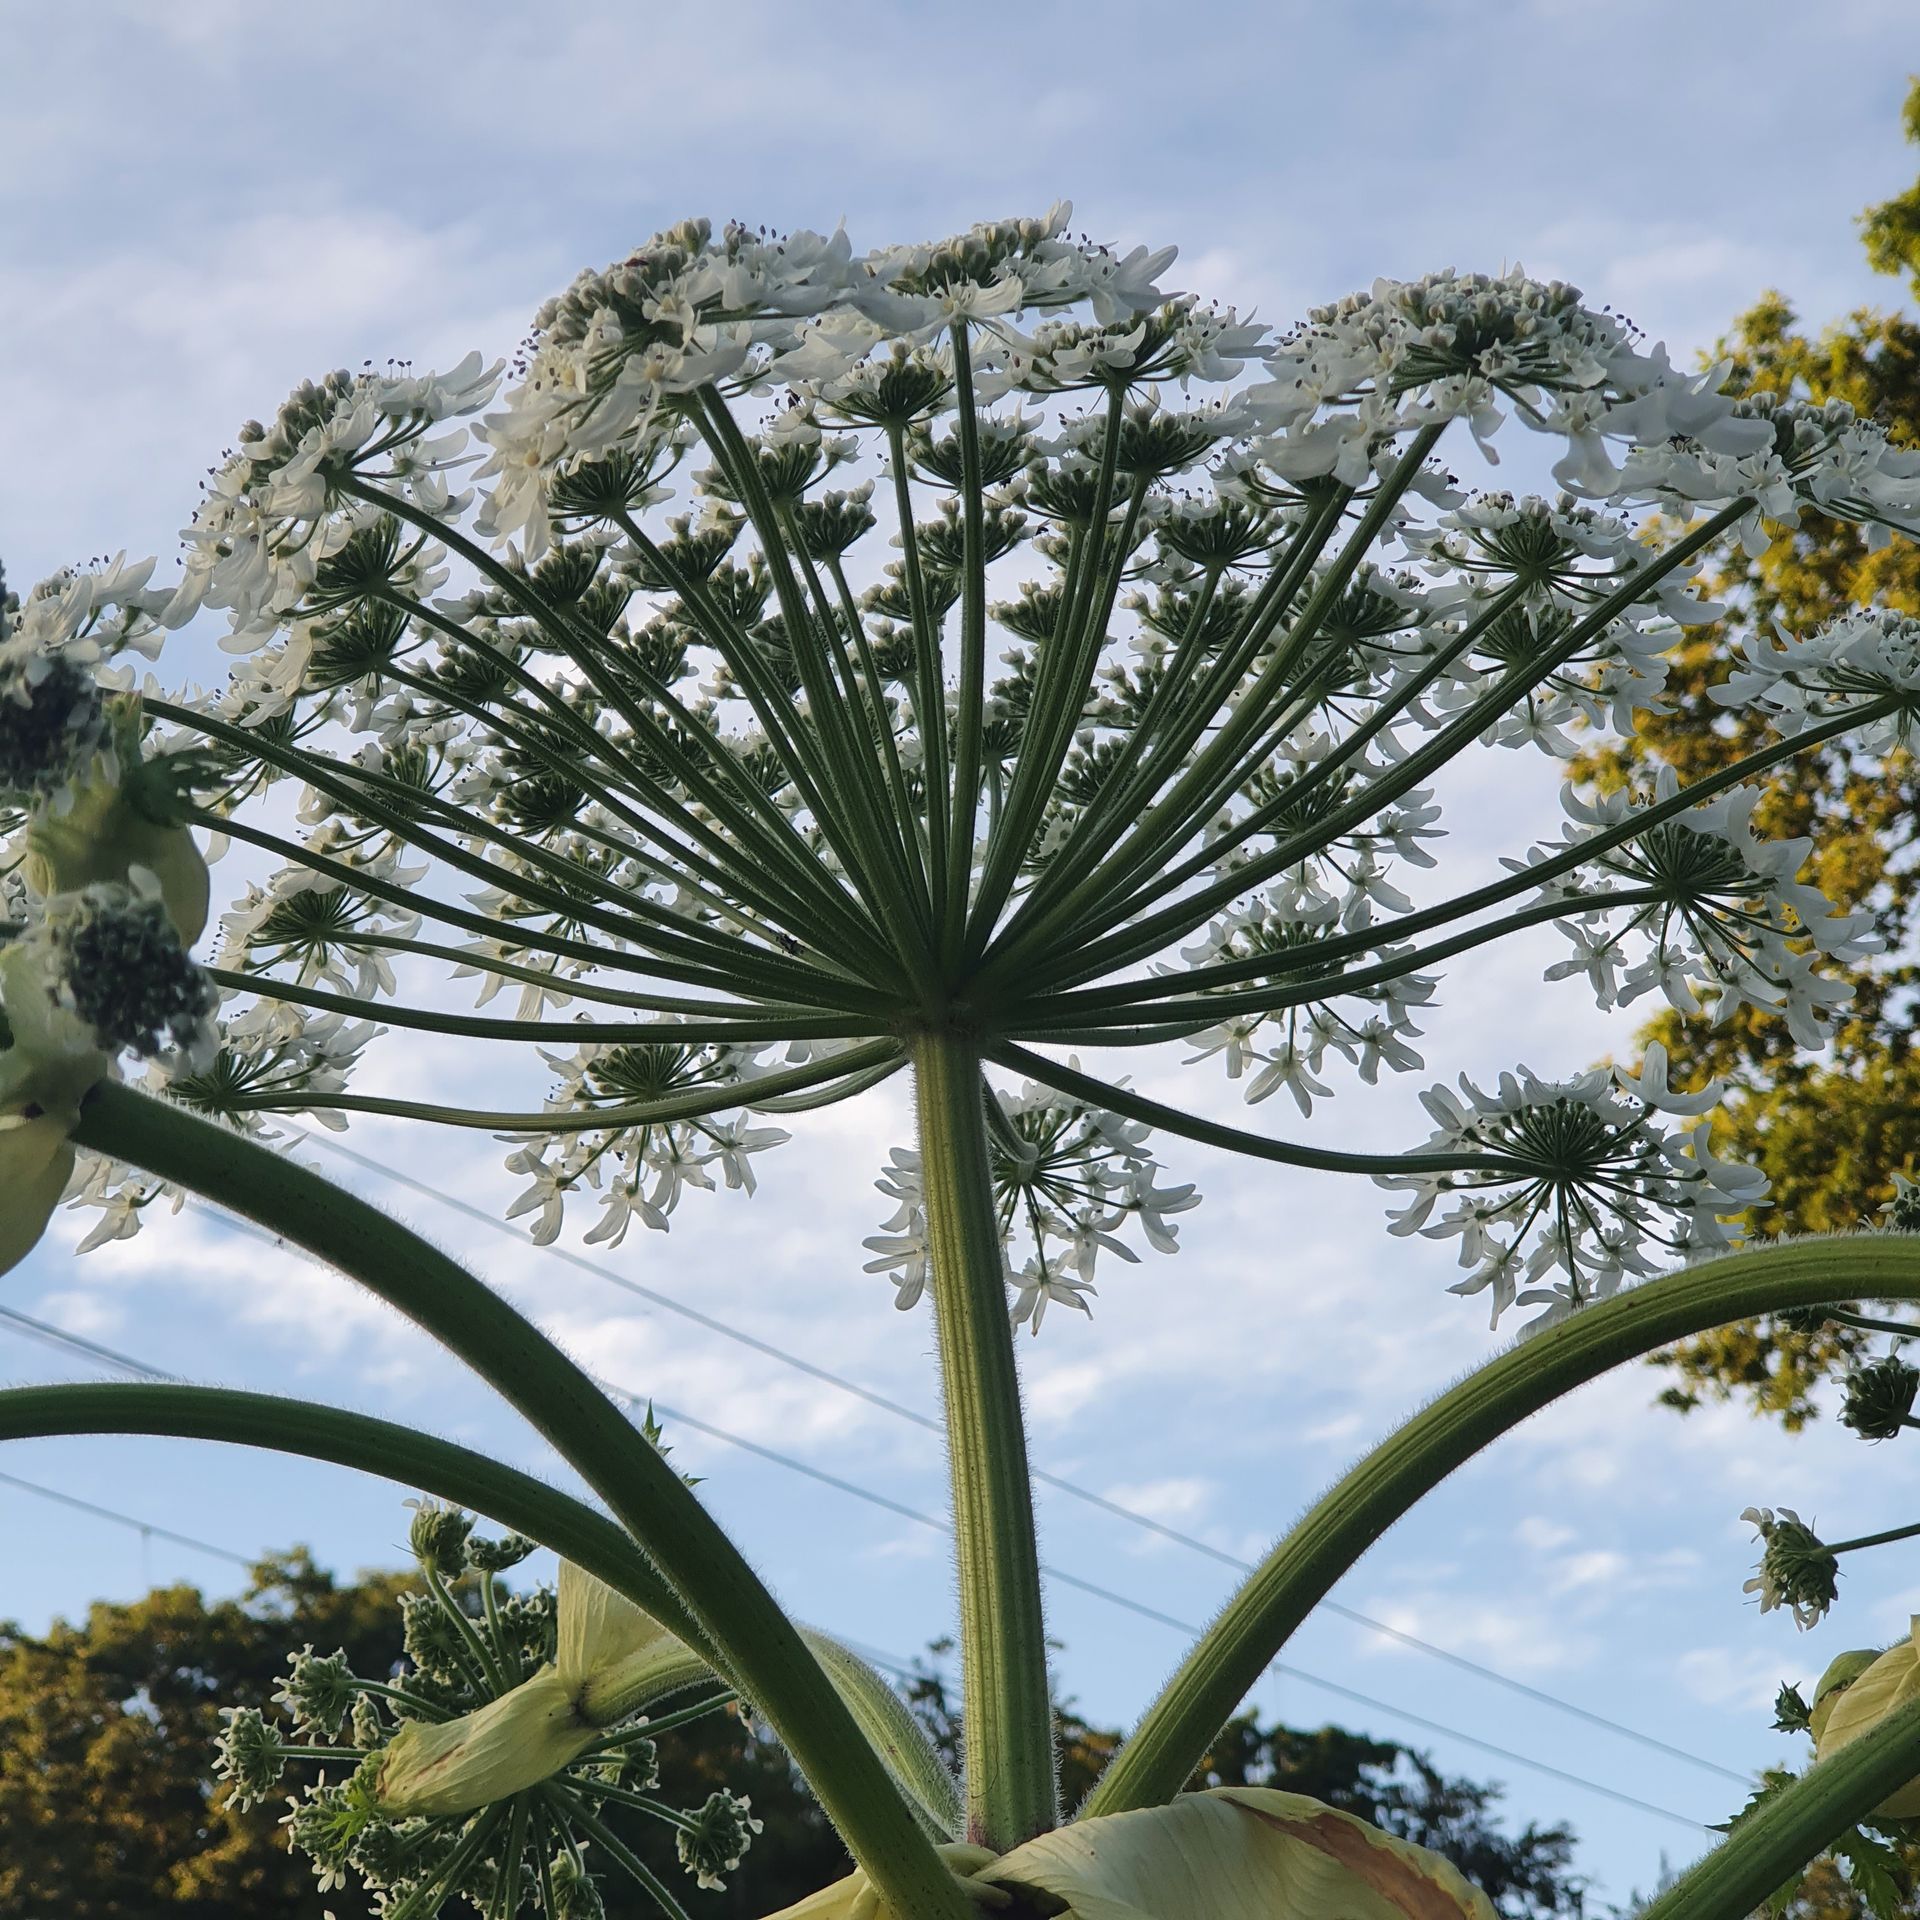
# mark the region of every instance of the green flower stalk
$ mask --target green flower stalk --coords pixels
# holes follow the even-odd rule
[[[132,1230],[159,1187],[241,1193],[236,1133],[259,1143],[288,1114],[342,1127],[357,1113],[504,1135],[517,1191],[505,1209],[548,1242],[595,1207],[589,1242],[613,1250],[697,1191],[750,1191],[807,1112],[909,1073],[919,1135],[881,1177],[893,1214],[867,1243],[897,1305],[931,1310],[946,1415],[960,1588],[967,1775],[957,1810],[856,1755],[812,1752],[865,1878],[863,1899],[935,1920],[993,1901],[978,1857],[1048,1847],[1058,1826],[1044,1623],[1013,1330],[1084,1321],[1113,1264],[1176,1246],[1197,1197],[1167,1162],[1194,1145],[1369,1177],[1396,1197],[1390,1230],[1456,1247],[1456,1289],[1553,1329],[1662,1268],[1736,1243],[1765,1182],[1713,1150],[1720,1088],[1674,1088],[1658,1048],[1633,1072],[1576,1064],[1431,1088],[1431,1134],[1405,1152],[1356,1153],[1308,1137],[1319,1103],[1424,1065],[1415,1042],[1449,964],[1531,927],[1569,943],[1549,979],[1583,981],[1603,1007],[1756,1008],[1821,1045],[1845,993],[1828,970],[1874,949],[1869,917],[1838,912],[1802,876],[1810,844],[1756,829],[1759,781],[1788,756],[1857,734],[1864,752],[1895,745],[1920,709],[1920,624],[1874,613],[1741,655],[1723,696],[1766,718],[1765,744],[1712,778],[1567,801],[1556,835],[1515,841],[1500,878],[1463,891],[1436,874],[1440,779],[1476,751],[1533,749],[1565,761],[1579,732],[1627,732],[1669,698],[1667,655],[1715,612],[1693,589],[1698,558],[1726,537],[1753,542],[1815,510],[1876,539],[1920,525],[1920,459],[1842,408],[1723,397],[1609,313],[1522,275],[1439,273],[1312,311],[1282,335],[1163,285],[1173,250],[1123,252],[1069,234],[1066,208],[857,255],[844,233],[774,235],[690,220],[575,282],[538,314],[512,370],[330,374],[243,429],[212,476],[176,583],[115,563],[55,577],[9,608],[0,638],[0,984],[21,1061],[86,1054],[66,1114],[126,1053],[169,1055],[168,1095],[233,1131],[200,1130],[115,1092],[88,1122],[78,1197]],[[546,1651],[484,1635],[456,1607],[447,1658],[472,1669],[457,1713],[422,1715],[367,1750],[300,1831],[419,1906],[535,1859],[540,1906],[585,1900],[583,1856],[612,1857],[602,1803],[577,1782],[660,1647],[620,1605]],[[623,1450],[574,1372],[526,1331],[551,1407],[504,1360],[507,1312],[439,1261],[395,1282],[404,1235],[357,1214],[330,1242],[307,1183],[250,1177],[244,1204],[274,1229],[392,1295],[480,1367],[632,1524],[659,1462]],[[810,1656],[697,1507],[677,1503],[659,1574],[705,1621],[754,1619],[781,1648],[779,1696],[883,1751],[900,1730],[822,1644]],[[1254,1104],[1284,1095],[1290,1131],[1232,1128],[1146,1097],[1113,1062],[1177,1047]],[[224,688],[134,698],[127,654],[165,660],[168,631],[222,613],[236,668]],[[1447,462],[1514,423],[1556,442],[1556,498],[1470,490]],[[1830,1551],[1788,1515],[1769,1526],[1762,1602],[1807,1618],[1831,1602]],[[208,913],[198,835],[219,836],[237,892],[204,976],[183,958]],[[39,1213],[65,1148],[17,1105],[21,1221]],[[408,1099],[353,1088],[382,1029],[416,1048]],[[687,1816],[697,1873],[735,1854],[749,1829],[735,1808]],[[1114,1798],[1186,1776],[1155,1733]],[[554,1853],[555,1795],[602,1808]],[[445,1518],[421,1549],[449,1566],[473,1545]],[[1861,1419],[1888,1428],[1902,1383],[1876,1378]]]

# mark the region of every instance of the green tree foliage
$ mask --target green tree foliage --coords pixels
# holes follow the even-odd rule
[[[82,1625],[57,1622],[42,1639],[0,1624],[0,1914],[91,1920],[364,1920],[368,1910],[351,1887],[319,1894],[307,1863],[287,1854],[272,1807],[237,1812],[209,1779],[221,1705],[270,1707],[290,1646],[344,1647],[356,1672],[389,1671],[401,1658],[399,1595],[416,1589],[414,1576],[378,1573],[340,1584],[299,1549],[262,1561],[241,1598],[208,1602],[191,1586],[160,1587],[134,1603],[96,1603]],[[1497,1789],[1443,1776],[1421,1754],[1331,1728],[1308,1734],[1244,1718],[1229,1724],[1194,1785],[1261,1784],[1314,1795],[1447,1855],[1483,1886],[1509,1920],[1580,1915],[1583,1883],[1571,1870],[1573,1835],[1564,1825],[1505,1834],[1496,1818]],[[778,1748],[734,1712],[699,1722],[661,1741],[662,1797],[691,1804],[719,1786],[748,1795],[765,1828],[722,1895],[686,1894],[689,1909],[706,1920],[741,1920],[785,1906],[849,1870],[843,1849]],[[1061,1706],[1056,1714],[1067,1795],[1082,1797],[1121,1738]],[[923,1668],[907,1694],[949,1756],[957,1758],[962,1730],[938,1673]],[[682,1880],[663,1828],[644,1821],[626,1836],[671,1885]],[[609,1920],[637,1920],[652,1911],[615,1881],[607,1885]]]
[[[1735,1089],[1726,1109],[1722,1148],[1765,1169],[1773,1184],[1769,1204],[1752,1219],[1764,1236],[1855,1228],[1891,1196],[1891,1174],[1920,1164],[1920,1063],[1912,1037],[1920,887],[1920,771],[1911,755],[1864,759],[1843,740],[1795,758],[1772,774],[1757,822],[1765,832],[1813,837],[1809,874],[1840,907],[1872,906],[1889,951],[1853,973],[1857,996],[1827,1056],[1798,1058],[1783,1023],[1747,1012],[1713,1031],[1691,1031],[1669,1014],[1642,1034],[1666,1042],[1679,1072],[1725,1076]],[[1666,761],[1692,782],[1765,743],[1758,716],[1714,704],[1710,690],[1726,678],[1734,639],[1780,627],[1805,632],[1862,600],[1920,614],[1920,547],[1901,541],[1872,553],[1855,526],[1811,515],[1753,556],[1732,547],[1717,556],[1717,597],[1729,607],[1724,621],[1695,631],[1676,659],[1674,711],[1645,720],[1631,743],[1586,758],[1581,771],[1611,787]],[[1905,444],[1920,445],[1920,319],[1864,308],[1816,332],[1806,328],[1784,295],[1770,291],[1740,317],[1713,357],[1730,361],[1735,388],[1844,400]],[[1658,1356],[1675,1377],[1662,1399],[1684,1411],[1706,1398],[1744,1397],[1755,1411],[1798,1429],[1813,1412],[1812,1392],[1860,1350],[1863,1336],[1830,1325],[1810,1330],[1764,1320],[1721,1329]],[[1868,258],[1879,272],[1904,276],[1920,300],[1920,183],[1862,216]],[[1920,80],[1905,105],[1906,133],[1920,145]]]

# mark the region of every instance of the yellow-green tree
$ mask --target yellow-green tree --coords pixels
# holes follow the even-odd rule
[[[1751,1223],[1762,1236],[1852,1228],[1889,1199],[1892,1173],[1920,1165],[1920,1064],[1912,1034],[1920,889],[1920,769],[1909,754],[1863,758],[1843,739],[1791,760],[1771,774],[1756,824],[1773,833],[1812,836],[1811,876],[1839,906],[1874,908],[1888,953],[1853,971],[1856,996],[1827,1056],[1797,1056],[1783,1023],[1747,1010],[1721,1028],[1691,1030],[1669,1015],[1646,1030],[1697,1073],[1726,1076],[1735,1090],[1726,1108],[1726,1146],[1770,1175],[1771,1197]],[[1694,632],[1675,658],[1673,711],[1645,718],[1630,743],[1586,758],[1584,771],[1611,787],[1664,760],[1692,782],[1764,744],[1764,716],[1714,703],[1711,690],[1727,678],[1736,636],[1780,628],[1803,633],[1864,600],[1920,613],[1920,547],[1902,541],[1871,551],[1858,526],[1810,515],[1755,555],[1724,549],[1715,570],[1726,619]],[[1843,400],[1908,444],[1920,444],[1920,319],[1865,307],[1819,330],[1808,329],[1783,293],[1768,292],[1740,317],[1717,349],[1738,389]],[[1704,1397],[1739,1397],[1796,1428],[1812,1413],[1811,1389],[1846,1363],[1863,1336],[1839,1326],[1793,1327],[1772,1320],[1739,1324],[1696,1338],[1658,1357],[1675,1377],[1664,1398],[1684,1410]],[[1862,216],[1868,258],[1878,271],[1904,277],[1920,301],[1920,183]],[[1920,80],[1904,105],[1907,136],[1920,145]]]

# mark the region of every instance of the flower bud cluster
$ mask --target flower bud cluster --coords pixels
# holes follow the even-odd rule
[[[1837,1595],[1838,1562],[1811,1527],[1791,1509],[1748,1508],[1740,1517],[1754,1525],[1764,1548],[1760,1565],[1743,1590],[1756,1595],[1762,1612],[1785,1608],[1801,1629],[1811,1628],[1831,1608]]]
[[[409,1528],[426,1591],[402,1596],[407,1661],[376,1678],[356,1675],[343,1651],[320,1657],[310,1645],[294,1654],[274,1702],[284,1720],[251,1708],[225,1708],[214,1768],[236,1806],[260,1805],[282,1791],[290,1770],[320,1769],[290,1796],[284,1822],[292,1849],[309,1857],[323,1892],[359,1883],[378,1910],[431,1913],[457,1899],[511,1913],[535,1904],[542,1884],[567,1891],[561,1912],[599,1912],[600,1894],[583,1869],[591,1835],[640,1815],[664,1821],[674,1832],[681,1862],[702,1889],[721,1889],[760,1828],[746,1799],[721,1791],[682,1811],[649,1796],[659,1783],[656,1748],[621,1662],[664,1630],[628,1602],[563,1562],[560,1589],[507,1594],[494,1578],[533,1550],[524,1536],[477,1537],[466,1513],[423,1499]]]
[[[186,952],[155,884],[136,872],[132,886],[99,885],[76,895],[57,896],[1,960],[8,1016],[18,1037],[70,1029],[78,1045],[112,1056],[128,1051],[149,1059],[166,1054],[191,1069],[206,1065],[218,1044],[212,1019],[220,994]],[[48,1006],[36,1005],[35,981]]]

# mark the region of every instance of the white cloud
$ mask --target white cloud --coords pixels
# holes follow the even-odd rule
[[[1574,1541],[1579,1536],[1575,1528],[1539,1515],[1528,1515],[1517,1522],[1514,1529],[1515,1537],[1524,1544],[1540,1552],[1551,1552]]]
[[[1562,1672],[1588,1664],[1602,1645],[1594,1632],[1570,1630],[1561,1610],[1516,1606],[1479,1594],[1433,1592],[1414,1600],[1376,1594],[1358,1608],[1388,1628],[1488,1662],[1505,1672],[1533,1676]],[[1376,1658],[1419,1658],[1418,1652],[1391,1638],[1354,1626],[1354,1648]]]
[[[1770,1707],[1780,1685],[1787,1680],[1809,1685],[1802,1677],[1802,1663],[1789,1651],[1745,1644],[1733,1647],[1717,1646],[1694,1648],[1676,1656],[1672,1669],[1681,1686],[1692,1698],[1708,1706],[1753,1713]]]

